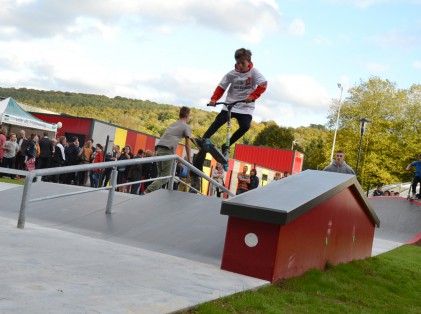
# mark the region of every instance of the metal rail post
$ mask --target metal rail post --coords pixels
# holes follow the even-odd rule
[[[109,191],[107,203],[106,208],[106,214],[110,214],[112,213],[112,209],[117,182],[118,171],[117,171],[116,167],[114,167],[111,173],[111,176],[110,181],[111,187]]]
[[[168,190],[173,190],[174,182],[175,181],[174,179],[176,171],[176,167],[177,161],[175,158],[172,162],[171,169],[171,173],[170,171],[171,177],[168,184]]]
[[[20,209],[18,221],[17,228],[23,229],[25,225],[25,221],[26,209],[28,205],[28,202],[33,179],[33,176],[29,174],[25,179],[25,183],[24,185]]]

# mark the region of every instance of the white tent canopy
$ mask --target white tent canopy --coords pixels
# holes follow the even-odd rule
[[[9,97],[2,100],[0,100],[0,124],[2,123],[19,126],[27,128],[35,129],[52,132],[57,132],[57,124],[53,124],[47,123],[39,119],[22,109],[19,105],[14,99]]]

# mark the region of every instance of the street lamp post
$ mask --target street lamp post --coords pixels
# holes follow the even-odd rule
[[[294,150],[294,145],[298,144],[299,143],[295,140],[293,140],[292,143],[291,150]]]
[[[332,147],[330,159],[331,162],[333,160],[333,156],[335,148],[335,145],[337,133],[339,121],[340,113],[342,102],[343,86],[339,83],[337,83],[337,85],[340,90],[340,97],[338,103],[338,109],[336,123],[334,135]]]
[[[365,117],[360,119],[360,136],[358,152],[356,168],[356,175],[358,175],[359,171],[359,166],[361,154],[362,142],[363,136],[365,132],[366,123],[368,123],[371,121],[366,118]]]

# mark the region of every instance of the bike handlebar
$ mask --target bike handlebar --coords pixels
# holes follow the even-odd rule
[[[210,104],[210,103],[206,105],[209,106],[224,105],[228,107],[226,108],[231,108],[237,104],[239,103],[246,102],[246,99],[242,99],[244,100],[239,100],[231,103],[223,102],[217,102],[213,105]]]

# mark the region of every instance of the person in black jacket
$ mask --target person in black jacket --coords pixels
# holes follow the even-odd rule
[[[53,144],[51,140],[49,139],[47,131],[43,133],[43,138],[39,140],[40,151],[39,160],[39,169],[49,168],[50,167],[53,149]]]
[[[26,168],[29,172],[35,169],[36,157],[36,145],[38,141],[38,137],[35,133],[31,134],[31,135],[25,150],[25,155],[26,163],[25,161]]]
[[[142,164],[137,164],[135,165],[131,165],[128,170],[128,174],[127,179],[128,177],[128,182],[132,182],[141,180],[142,174]],[[140,183],[135,183],[130,186],[130,193],[133,194],[139,194]],[[144,151],[140,148],[137,153],[133,158],[143,158],[144,156]]]
[[[73,137],[69,139],[69,144],[65,149],[65,166],[70,166],[79,164],[80,158],[79,154],[80,152],[79,143],[77,139],[78,138]],[[77,184],[76,179],[76,175],[75,171],[70,173],[65,174],[65,184]]]
[[[25,170],[26,168],[25,164],[26,154],[26,149],[30,140],[26,138],[26,133],[24,130],[20,130],[18,140],[17,140],[19,147],[19,151],[16,156],[16,169],[21,170]]]
[[[62,167],[65,163],[65,148],[67,145],[67,141],[65,136],[60,136],[56,144],[55,144],[53,140],[53,153],[51,163],[51,167]],[[58,182],[62,183],[64,181],[65,175],[66,174],[61,174],[63,175],[54,175],[51,177],[51,181],[56,183]]]
[[[249,190],[251,190],[257,188],[259,185],[259,177],[258,179],[256,169],[251,169],[250,172],[250,177]]]

